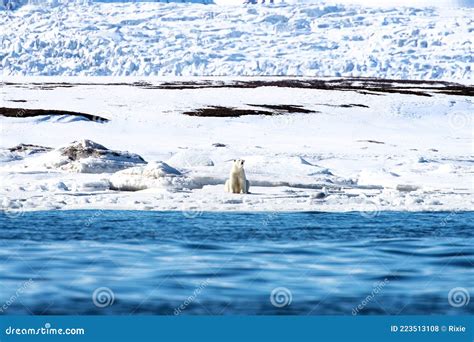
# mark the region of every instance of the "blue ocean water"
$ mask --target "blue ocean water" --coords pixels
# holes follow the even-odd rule
[[[193,213],[126,211],[46,211],[26,213],[18,216],[0,214],[0,314],[158,314],[162,315],[191,314],[223,315],[244,314],[354,315],[381,314],[461,314],[474,313],[474,307],[470,297],[474,290],[474,234],[473,230],[474,212],[416,212],[381,212],[376,214],[303,212],[299,213],[225,213],[215,212]]]

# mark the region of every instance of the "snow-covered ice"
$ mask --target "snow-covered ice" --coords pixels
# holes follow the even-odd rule
[[[469,82],[473,79],[473,55],[474,9],[445,7],[363,7],[356,4],[310,3],[281,3],[273,5],[245,5],[233,2],[229,6],[188,3],[99,3],[87,1],[74,1],[66,2],[51,1],[38,5],[24,5],[13,11],[0,11],[0,66],[3,75],[77,75],[94,76],[119,75],[236,76],[240,75],[357,76],[404,79],[439,79]]]
[[[119,171],[125,169],[141,164],[145,164],[145,161],[138,155],[120,151],[112,151],[101,145],[86,139],[73,142],[64,147],[58,148],[57,150],[46,153],[42,158],[36,158],[36,163],[40,162],[44,166],[49,169],[54,169],[69,170],[74,172],[87,173],[107,173]]]
[[[1,89],[0,107],[69,110],[108,118],[109,122],[89,120],[54,120],[50,117],[0,117],[1,132],[0,151],[1,194],[4,208],[26,210],[92,208],[201,211],[206,210],[365,210],[372,212],[379,210],[472,210],[473,186],[472,114],[474,110],[473,97],[443,90],[446,84],[392,84],[391,89],[321,89],[268,85],[274,78],[228,78],[149,79],[69,78],[7,78]],[[182,114],[210,106],[247,110],[297,105],[311,112],[268,115],[245,115],[238,117],[201,117]],[[224,184],[234,158],[246,159],[245,170],[251,185],[251,195],[229,194],[224,192]],[[258,80],[260,86],[246,87]],[[352,86],[365,82],[354,80]],[[472,93],[472,87],[463,89]]]
[[[147,165],[134,167],[123,170],[112,175],[110,179],[111,185],[111,189],[124,191],[135,191],[139,190],[160,188],[175,189],[179,190],[183,188],[185,178],[182,176],[181,172],[165,163],[161,161],[158,161]]]

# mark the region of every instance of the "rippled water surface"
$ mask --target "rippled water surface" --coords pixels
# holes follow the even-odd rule
[[[474,313],[474,307],[465,296],[474,293],[474,235],[472,227],[474,212],[440,213],[415,213],[383,212],[373,217],[355,213],[200,213],[121,211],[49,211],[28,213],[17,216],[0,214],[0,304],[0,314],[229,314],[457,314]],[[461,287],[455,297],[448,298],[449,291]]]

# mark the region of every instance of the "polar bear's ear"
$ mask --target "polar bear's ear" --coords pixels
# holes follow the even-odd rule
[[[233,162],[236,162],[236,159],[233,159]]]

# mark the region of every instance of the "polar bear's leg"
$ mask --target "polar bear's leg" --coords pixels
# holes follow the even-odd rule
[[[230,184],[229,180],[226,180],[225,185],[225,191],[227,192],[231,192],[230,186],[229,182]]]
[[[231,192],[234,193],[240,193],[240,187],[238,182],[234,181],[233,183],[232,181],[232,185],[231,188],[232,186]]]
[[[239,183],[238,178],[234,177],[236,176],[231,176],[231,177],[229,180],[229,192],[234,193],[239,193],[240,191],[240,187]]]
[[[244,180],[243,185],[242,183],[241,193],[245,194],[249,193],[249,182],[248,180]]]
[[[240,193],[247,194],[249,191],[249,181],[244,179],[244,181],[242,183],[241,189]]]

